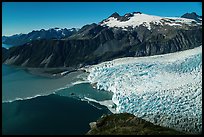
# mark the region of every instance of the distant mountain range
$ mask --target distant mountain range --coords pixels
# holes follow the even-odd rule
[[[3,36],[2,38],[2,42],[5,44],[11,45],[15,46],[22,45],[33,40],[42,39],[62,39],[70,36],[76,33],[77,31],[77,29],[75,28],[70,29],[64,28],[65,29],[56,28],[52,28],[47,30],[43,29],[39,30],[35,30],[27,34],[18,34],[10,36]]]
[[[121,17],[118,13],[113,13],[112,15],[95,25],[95,23],[83,26],[81,29],[67,29],[65,34],[65,30],[55,29],[36,31],[27,34],[12,36],[7,38],[3,38],[5,44],[14,43],[22,46],[13,47],[8,50],[4,49],[3,58],[2,63],[30,67],[79,67],[97,63],[121,57],[134,56],[146,56],[169,53],[189,49],[202,45],[202,17],[192,13],[194,19],[193,20],[191,14],[184,14],[182,18],[176,17],[162,17],[144,14],[140,12],[134,12],[132,13],[128,13]],[[17,42],[11,42],[13,39]]]

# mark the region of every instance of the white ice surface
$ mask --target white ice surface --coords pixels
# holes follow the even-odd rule
[[[90,101],[98,103],[101,105],[106,106],[112,113],[116,113],[118,112],[114,109],[116,108],[113,108],[114,104],[112,100],[96,101],[95,99],[91,99],[91,98],[86,97],[83,99]]]
[[[137,116],[154,123],[155,124],[173,128],[182,131],[186,131],[194,133],[198,133],[202,131],[202,46],[196,48],[184,51],[168,54],[145,57],[132,57],[122,58],[106,62],[86,68],[90,73],[87,79],[92,83],[97,83],[97,88],[113,92],[114,94],[112,100],[117,106],[117,112],[126,112],[131,113]]]
[[[73,82],[72,85],[75,85],[85,83],[89,83],[89,81],[75,81],[77,82]]]

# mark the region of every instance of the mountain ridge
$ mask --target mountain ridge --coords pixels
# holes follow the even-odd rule
[[[191,12],[193,13],[186,13],[180,17],[184,18],[193,19],[197,21],[197,22],[201,22],[202,20],[202,16],[197,15],[195,12]]]
[[[71,35],[76,33],[78,29],[74,28],[69,29],[65,28],[61,29],[57,27],[53,28],[52,28],[45,30],[46,29],[34,30],[26,34],[17,34],[10,36],[3,36],[3,39],[2,43],[5,44],[16,46],[22,45],[33,40],[42,39],[60,39],[65,38],[71,36]]]
[[[110,27],[106,25],[102,25],[99,21],[99,24],[94,23],[90,24],[84,26],[76,32],[68,37],[63,39],[50,39],[48,40],[44,39],[31,41],[27,43],[17,47],[13,47],[9,49],[7,55],[2,62],[2,63],[15,65],[19,66],[23,65],[29,67],[80,67],[114,59],[119,57],[138,56],[149,56],[174,52],[189,49],[200,46],[202,43],[202,27],[201,23],[195,22],[186,23],[184,18],[184,22],[179,25],[164,25],[156,23],[150,23],[151,30],[146,24],[138,25],[135,27],[128,26],[125,29],[120,27]],[[143,13],[137,12],[132,13],[135,15],[143,16]],[[176,19],[167,21],[166,23],[174,23]],[[116,12],[112,16],[118,16]],[[128,13],[124,15],[131,17]]]

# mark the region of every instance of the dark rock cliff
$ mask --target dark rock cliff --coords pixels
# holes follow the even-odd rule
[[[2,48],[2,62],[3,62],[8,58],[9,54],[8,53],[8,49],[7,49],[3,47]]]

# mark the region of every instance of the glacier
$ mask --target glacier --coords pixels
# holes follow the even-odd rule
[[[202,133],[202,45],[196,48],[178,52],[167,54],[144,57],[127,57],[105,62],[85,68],[89,73],[88,80],[92,83],[97,83],[97,89],[109,91],[114,93],[112,99],[112,100],[116,105],[116,113],[128,112],[153,123],[159,125],[172,128],[181,131],[192,133]]]

